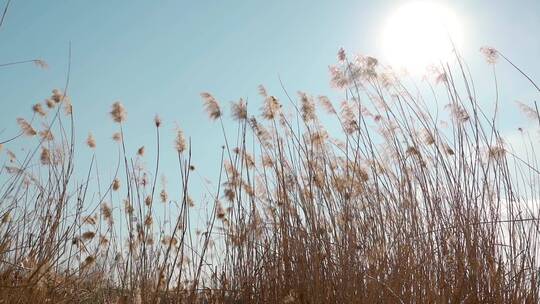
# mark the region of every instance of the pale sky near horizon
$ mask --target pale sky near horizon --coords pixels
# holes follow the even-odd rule
[[[327,65],[334,64],[338,47],[344,47],[349,53],[359,53],[381,57],[380,34],[385,21],[395,8],[406,1],[172,1],[32,1],[12,0],[6,19],[0,31],[0,63],[41,58],[51,66],[43,71],[30,64],[0,68],[1,115],[0,140],[10,136],[17,130],[16,117],[30,117],[32,105],[48,97],[52,89],[64,87],[67,62],[68,44],[72,43],[72,67],[69,91],[74,103],[79,157],[90,157],[83,141],[91,130],[97,139],[99,160],[103,162],[111,155],[117,156],[110,137],[116,128],[108,115],[111,103],[121,99],[128,111],[126,129],[129,148],[135,153],[137,147],[144,145],[150,150],[147,162],[152,167],[152,151],[155,140],[152,119],[157,112],[164,120],[163,147],[172,149],[176,121],[193,141],[194,162],[204,176],[215,176],[222,140],[220,125],[208,121],[201,104],[199,93],[208,90],[228,109],[229,101],[242,97],[258,104],[257,85],[264,84],[273,95],[283,96],[278,76],[290,92],[301,90],[316,95],[341,95],[329,87]],[[465,35],[462,53],[470,66],[481,98],[491,99],[494,91],[491,70],[478,50],[481,46],[488,45],[497,48],[535,79],[540,80],[540,1],[531,0],[519,1],[457,0],[444,2],[457,15],[463,26]],[[538,94],[517,72],[504,63],[499,63],[497,69],[504,109],[514,109],[513,100],[520,100],[530,104]],[[166,171],[176,166],[175,154],[167,152],[162,161]],[[517,116],[512,116],[507,127],[512,129]]]

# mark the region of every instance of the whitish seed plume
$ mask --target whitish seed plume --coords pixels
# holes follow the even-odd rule
[[[66,115],[71,115],[73,111],[73,106],[70,99],[68,98],[67,97],[64,101],[64,111]]]
[[[205,108],[205,110],[208,114],[210,118],[210,119],[215,120],[221,117],[221,110],[218,102],[210,93],[204,92],[200,94],[203,100],[203,104]]]
[[[316,116],[315,115],[315,107],[312,98],[307,95],[306,93],[302,92],[298,92],[301,102],[301,107],[302,117],[305,122],[311,121],[315,120]]]
[[[50,98],[52,100],[56,103],[59,103],[63,100],[64,96],[64,95],[61,90],[57,89],[53,89],[52,92],[52,94]]]
[[[114,122],[119,123],[121,123],[125,121],[127,117],[127,112],[124,107],[123,104],[118,101],[114,103],[113,103],[111,112],[110,113],[112,118]]]
[[[452,116],[453,117],[455,121],[462,123],[466,122],[471,118],[465,109],[465,108],[458,104],[454,103],[450,104],[449,104],[445,107],[450,108]]]
[[[237,102],[232,102],[231,109],[233,118],[238,121],[242,121],[246,119],[247,119],[247,106],[246,102],[242,99],[241,99]]]
[[[176,133],[175,146],[176,150],[180,153],[184,152],[186,148],[186,144],[185,139],[183,132],[180,128],[177,128]]]
[[[39,132],[39,135],[43,140],[50,141],[54,140],[54,136],[50,129],[48,128],[45,129]]]
[[[349,84],[349,79],[345,73],[338,67],[334,66],[330,66],[329,69],[330,76],[331,78],[330,82],[332,87],[340,89],[346,88]]]
[[[498,52],[495,48],[486,46],[485,46],[481,48],[480,47],[480,51],[484,56],[486,60],[489,64],[495,64],[497,61],[499,57],[499,53]]]
[[[540,119],[539,117],[539,113],[536,110],[529,106],[519,101],[515,101],[518,106],[520,110],[528,119],[535,120]]]
[[[42,105],[43,104],[38,103],[32,106],[32,108],[33,112],[43,117],[44,115],[45,117],[46,113]]]
[[[9,161],[13,163],[17,158],[15,154],[15,153],[10,150],[7,150],[6,152],[9,159]]]
[[[187,196],[187,203],[189,207],[194,207],[195,205],[194,201],[193,200],[190,196]]]
[[[277,115],[281,107],[281,105],[276,97],[272,96],[268,96],[265,100],[262,109],[262,116],[266,119],[270,120],[274,119]]]
[[[258,86],[258,90],[259,94],[260,95],[265,98],[268,97],[268,94],[266,89],[262,84]]]
[[[165,189],[163,189],[160,193],[160,197],[162,202],[165,203],[168,201],[168,195]]]
[[[318,100],[323,109],[329,114],[337,114],[337,113],[329,98],[326,96],[320,96],[319,95]]]
[[[56,104],[55,103],[52,99],[47,99],[46,98],[45,103],[49,109],[54,108]]]
[[[348,134],[351,134],[358,130],[358,125],[355,114],[350,105],[347,101],[343,101],[341,105],[341,119],[342,117],[344,131]]]
[[[43,69],[47,69],[48,67],[48,65],[46,61],[39,59],[35,59],[37,60],[33,60],[33,63],[39,68]]]
[[[500,139],[498,139],[496,143],[488,148],[487,154],[488,158],[495,160],[499,160],[503,159],[506,155],[506,151],[507,151],[504,146],[504,142]]]
[[[113,133],[112,139],[116,142],[120,142],[122,138],[121,134],[122,133],[117,132]]]
[[[29,123],[23,118],[17,118],[17,122],[19,125],[23,133],[28,136],[35,136],[37,133],[30,123]]]
[[[337,56],[338,61],[340,62],[344,62],[346,59],[346,53],[344,49],[342,48],[341,47],[338,51]]]
[[[96,147],[96,142],[94,137],[92,133],[89,133],[87,138],[86,143],[89,148],[95,149]]]

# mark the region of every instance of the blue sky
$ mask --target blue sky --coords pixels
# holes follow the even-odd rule
[[[210,91],[228,108],[229,101],[242,97],[258,103],[257,85],[264,84],[272,94],[281,96],[278,75],[291,92],[302,90],[316,95],[323,94],[340,96],[328,86],[327,66],[335,62],[337,48],[342,46],[349,51],[380,57],[381,52],[379,36],[387,16],[404,1],[132,1],[31,1],[13,0],[4,24],[0,31],[0,63],[37,58],[43,58],[51,66],[46,71],[29,64],[0,69],[1,120],[0,139],[17,132],[15,117],[29,117],[31,106],[49,96],[52,88],[62,88],[65,82],[68,44],[72,43],[72,69],[69,93],[74,102],[79,157],[89,157],[83,142],[90,130],[94,133],[98,142],[98,155],[105,166],[113,147],[110,137],[116,128],[108,116],[111,103],[120,99],[128,109],[127,133],[128,147],[135,153],[137,147],[145,144],[149,152],[147,162],[152,167],[152,148],[155,141],[152,119],[157,112],[164,120],[163,146],[170,149],[163,158],[166,173],[177,165],[172,151],[173,131],[176,121],[192,139],[195,163],[203,176],[214,177],[218,170],[220,147],[223,143],[220,127],[208,121],[200,103],[199,92]],[[446,2],[463,23],[466,33],[462,52],[472,68],[480,98],[493,98],[493,87],[490,70],[477,50],[484,45],[494,46],[520,66],[534,79],[540,79],[540,0],[515,1],[459,0]],[[506,64],[498,64],[497,69],[502,87],[503,108],[515,109],[512,101],[518,99],[528,103],[537,95],[530,85]],[[507,126],[512,129],[514,122],[508,120]]]

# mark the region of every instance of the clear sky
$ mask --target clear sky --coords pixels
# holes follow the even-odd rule
[[[381,57],[380,34],[386,19],[402,1],[379,0],[375,1],[232,1],[119,1],[69,1],[13,0],[0,33],[0,63],[37,58],[44,59],[51,67],[42,71],[31,64],[0,68],[1,131],[0,138],[5,138],[17,131],[15,117],[30,117],[31,105],[48,97],[52,88],[62,88],[65,82],[68,42],[72,43],[72,69],[69,93],[74,102],[77,138],[81,157],[87,157],[84,141],[89,131],[94,133],[98,142],[98,155],[103,162],[113,154],[111,137],[115,127],[108,115],[112,101],[121,100],[128,109],[127,132],[128,145],[134,154],[138,146],[146,145],[151,158],[154,140],[153,117],[158,112],[164,120],[164,147],[172,149],[162,159],[167,170],[176,165],[172,144],[176,121],[192,139],[195,163],[203,176],[215,176],[222,140],[220,127],[208,121],[201,104],[199,92],[210,91],[228,108],[229,101],[242,97],[260,103],[256,86],[263,83],[273,95],[282,96],[278,75],[291,92],[300,90],[315,94],[337,95],[328,84],[327,66],[335,63],[336,51],[342,46],[351,53],[360,53]],[[458,0],[445,2],[458,17],[465,31],[462,53],[472,68],[480,98],[493,98],[491,71],[478,51],[482,45],[490,45],[500,50],[535,79],[540,79],[540,0]],[[518,99],[530,104],[536,93],[527,82],[506,64],[499,64],[497,68],[502,86],[502,100],[515,110],[512,101]]]

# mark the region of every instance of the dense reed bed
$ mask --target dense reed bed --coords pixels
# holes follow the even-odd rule
[[[5,163],[0,170],[0,300],[4,303],[65,302],[100,303],[539,303],[538,236],[539,169],[533,143],[540,118],[534,102],[518,104],[535,127],[524,132],[531,150],[524,157],[507,144],[496,126],[502,113],[489,113],[480,106],[466,65],[458,55],[454,64],[441,64],[422,85],[422,90],[370,57],[360,56],[350,58],[340,49],[337,65],[330,67],[331,84],[343,92],[340,101],[301,92],[293,96],[284,89],[274,95],[259,87],[262,103],[232,102],[229,117],[221,104],[209,93],[200,94],[211,121],[222,125],[224,147],[215,154],[222,159],[217,189],[209,189],[207,221],[199,232],[193,223],[191,188],[204,188],[191,178],[194,171],[189,140],[178,129],[173,151],[170,143],[160,143],[161,119],[155,118],[157,158],[150,169],[139,165],[145,150],[126,151],[124,134],[126,111],[121,102],[114,103],[110,115],[119,127],[113,137],[118,143],[120,155],[114,179],[105,181],[93,157],[89,168],[79,167],[74,158],[75,140],[73,121],[77,109],[60,89],[42,103],[34,105],[32,119],[17,119],[22,134],[3,142]],[[180,180],[174,182],[175,192],[182,195],[175,201],[157,186],[162,153],[177,153]],[[40,139],[25,155],[15,155],[8,147],[31,136]],[[494,49],[483,48],[490,64],[513,64]],[[98,149],[91,133],[87,140],[87,149]],[[229,131],[224,119],[232,119],[238,129]],[[172,220],[168,226],[157,220],[164,213]]]

